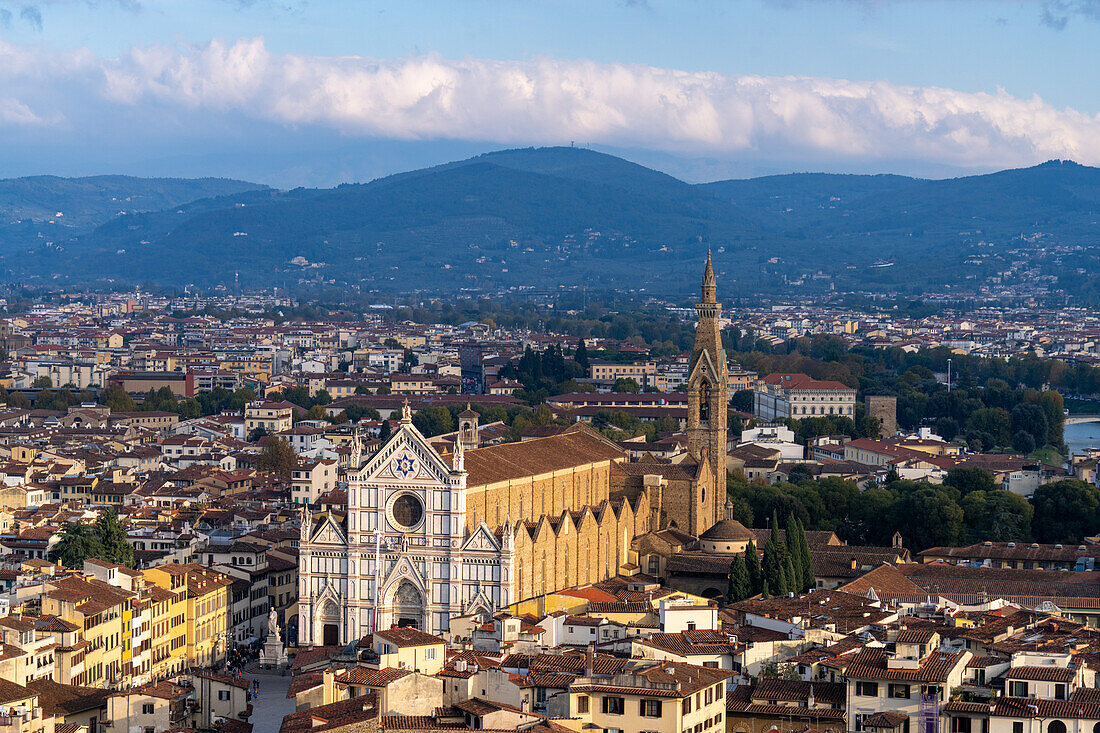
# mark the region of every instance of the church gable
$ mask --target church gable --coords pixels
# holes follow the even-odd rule
[[[345,547],[348,545],[347,539],[342,527],[334,520],[331,514],[325,514],[323,520],[317,524],[309,543],[316,545],[325,545]]]
[[[451,468],[427,442],[411,423],[401,425],[398,432],[368,462],[359,473],[359,480],[369,482],[391,482],[437,484],[447,483],[451,476]]]
[[[721,382],[715,363],[709,351],[705,349],[699,353],[699,357],[692,369],[688,379],[689,384],[696,384],[700,379],[705,378],[713,385],[720,386]],[[725,358],[720,353],[719,358]]]
[[[486,524],[482,523],[478,528],[464,543],[462,547],[463,550],[497,551],[501,548],[496,539],[495,535],[491,532]]]
[[[401,557],[389,574],[385,581],[385,585],[389,586],[399,579],[403,579],[411,581],[418,589],[422,591],[426,590],[427,585],[424,579],[408,557]]]

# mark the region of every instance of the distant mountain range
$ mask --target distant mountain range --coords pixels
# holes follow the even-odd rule
[[[797,174],[694,185],[616,157],[584,149],[544,148],[500,151],[457,162],[333,189],[280,191],[239,181],[102,177],[83,179],[37,178],[0,181],[0,268],[7,279],[58,277],[87,281],[102,279],[208,285],[232,281],[236,272],[245,286],[325,281],[362,291],[446,293],[527,287],[544,290],[583,285],[675,296],[693,293],[706,249],[713,248],[724,295],[813,292],[859,288],[919,295],[927,288],[971,290],[1048,282],[1088,295],[1095,289],[1100,173],[1097,169],[1060,161],[987,175],[935,181],[888,175]]]

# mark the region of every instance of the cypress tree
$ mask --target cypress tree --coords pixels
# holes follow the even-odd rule
[[[788,592],[787,577],[787,572],[784,564],[780,564],[777,575],[775,593],[776,597],[782,597],[786,596]]]
[[[801,592],[801,574],[796,575],[795,563],[792,556],[788,554],[785,569],[785,576],[787,580],[786,590],[796,594]]]
[[[803,584],[805,591],[815,587],[816,583],[816,578],[813,565],[813,560],[804,526],[799,521],[800,547],[802,558]]]
[[[754,541],[750,539],[746,547],[745,554],[745,563],[749,585],[749,596],[761,593],[763,582],[760,561]]]
[[[778,531],[778,519],[777,510],[773,510],[772,518],[770,524],[770,541],[778,545],[780,542]]]
[[[752,595],[750,591],[748,572],[746,565],[745,557],[741,555],[736,555],[731,563],[729,579],[728,597],[728,601],[732,603],[744,600]]]
[[[585,377],[588,374],[589,360],[586,347],[583,339],[579,339],[574,355],[574,360],[583,371]]]
[[[95,531],[98,537],[102,552],[103,559],[130,567],[134,565],[133,547],[128,543],[125,529],[120,522],[114,508],[110,508],[100,514],[95,525]]]
[[[769,590],[767,580],[764,580],[760,596],[764,599],[769,599]]]
[[[800,534],[798,520],[792,513],[788,515],[786,526],[786,534],[785,539],[786,551],[790,564],[788,579],[788,590],[794,592],[801,592],[804,574],[802,568],[802,555],[799,540]]]

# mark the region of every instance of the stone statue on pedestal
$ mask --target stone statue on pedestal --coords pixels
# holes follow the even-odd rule
[[[288,660],[284,644],[281,639],[277,613],[273,607],[269,613],[267,626],[268,632],[260,657],[261,667],[281,668],[286,666]]]

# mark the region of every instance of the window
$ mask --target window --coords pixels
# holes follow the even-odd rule
[[[146,715],[150,715],[154,713],[154,703],[142,703],[142,713]]]
[[[650,555],[648,562],[648,573],[652,575],[659,575],[659,569],[660,557],[657,555]]]
[[[967,717],[956,717],[952,719],[951,733],[971,733],[971,719]]]
[[[868,713],[855,713],[853,720],[853,730],[858,733],[864,730],[863,726],[863,722],[865,718],[870,714]],[[1014,733],[1018,733],[1015,730]]]
[[[688,631],[692,631],[696,630],[696,623],[691,621],[687,622],[687,629]]]
[[[662,700],[644,699],[640,701],[640,709],[639,714],[643,717],[659,718],[662,717]]]
[[[1054,698],[1057,700],[1066,700],[1066,685],[1060,683],[1055,685],[1055,689]]]
[[[589,697],[586,695],[580,695],[577,699],[577,713],[582,714],[589,712]]]
[[[692,709],[692,701],[690,696],[683,699],[682,704],[682,714],[685,715],[690,713]]]
[[[221,701],[226,701],[230,700],[230,692],[227,690],[218,690],[218,699]]]
[[[1047,727],[1047,733],[1066,733],[1067,727],[1063,721],[1059,720],[1052,720]]]
[[[1009,695],[1013,697],[1028,697],[1028,686],[1026,681],[1010,681],[1009,686]]]
[[[437,648],[432,647],[425,650],[425,660],[435,660],[437,657]]]
[[[1024,723],[1021,721],[1014,721],[1012,725],[1012,733],[1024,733]]]
[[[602,698],[602,711],[604,714],[621,715],[625,713],[625,698],[606,696]]]
[[[888,695],[892,698],[897,698],[906,699],[910,698],[910,686],[906,684],[889,684],[888,689]]]
[[[860,681],[856,681],[856,696],[873,697],[878,697],[878,685],[876,682]]]

